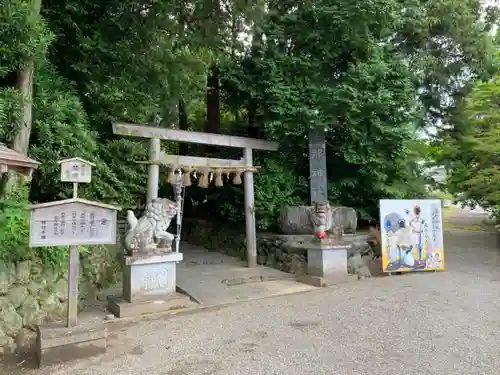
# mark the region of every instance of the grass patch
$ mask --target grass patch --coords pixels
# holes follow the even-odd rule
[[[443,229],[454,229],[476,231],[486,231],[490,232],[495,230],[494,225],[495,227],[496,222],[488,217],[485,217],[480,220],[478,219],[475,223],[463,224],[457,223],[453,223],[454,220],[452,218],[460,208],[456,206],[451,206],[453,207],[443,208],[442,212],[443,214]],[[458,218],[460,214],[455,217]]]
[[[484,230],[484,227],[483,227],[479,225],[460,225],[448,223],[445,222],[444,224],[444,228],[447,229],[459,229],[463,230],[480,231]]]
[[[443,219],[445,219],[457,211],[458,211],[458,207],[454,206],[449,206],[451,207],[442,208]]]
[[[475,225],[463,225],[448,223],[449,222],[444,222],[443,224],[443,228],[446,229],[469,230],[467,231],[483,231],[490,232],[495,231],[495,230],[494,226],[490,224],[486,225],[487,224]]]

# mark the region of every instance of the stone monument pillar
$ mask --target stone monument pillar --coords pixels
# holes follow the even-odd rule
[[[123,295],[121,299],[109,298],[108,308],[115,316],[120,317],[132,316],[164,311],[175,308],[187,307],[191,303],[189,298],[176,293],[176,264],[183,259],[183,254],[172,250],[174,235],[167,231],[172,219],[177,213],[177,203],[165,198],[153,198],[147,205],[143,216],[137,219],[132,211],[127,212],[128,231],[126,234],[124,243],[127,253],[124,257],[123,286]]]
[[[311,205],[318,203],[326,203],[328,200],[327,194],[328,184],[326,168],[326,149],[325,130],[321,128],[314,128],[309,131],[309,158],[310,180],[310,195]]]

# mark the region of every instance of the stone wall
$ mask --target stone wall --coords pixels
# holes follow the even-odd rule
[[[0,354],[6,354],[16,350],[20,352],[30,352],[36,339],[35,326],[45,322],[57,321],[65,319],[68,288],[66,269],[57,271],[33,261],[26,261],[15,264],[6,264],[0,261]],[[80,309],[88,302],[95,300],[99,291],[116,282],[121,274],[120,267],[121,262],[115,246],[97,246],[92,248],[92,252],[88,254],[81,254],[79,287],[80,303]]]

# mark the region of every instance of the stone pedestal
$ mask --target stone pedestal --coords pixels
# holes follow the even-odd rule
[[[123,281],[123,298],[128,302],[132,303],[138,300],[142,300],[149,298],[153,298],[169,296],[175,294],[176,290],[176,263],[183,260],[183,253],[171,252],[160,255],[130,256],[125,257]]]
[[[40,326],[37,327],[37,339],[35,351],[37,362],[39,367],[53,365],[68,361],[87,358],[107,352],[107,330],[104,326],[82,327],[65,327],[61,322],[48,325]]]
[[[327,278],[338,277],[342,277],[348,275],[347,266],[347,249],[343,247],[339,248],[332,248],[308,249],[307,254],[307,275]]]
[[[308,246],[307,255],[307,275],[298,276],[298,281],[319,287],[351,281],[352,275],[348,275],[347,260],[347,250],[353,245],[337,240],[323,240],[316,243],[312,241]]]
[[[118,317],[127,317],[160,312],[187,307],[191,304],[189,298],[176,293],[176,263],[183,260],[183,253],[172,252],[167,253],[150,255],[137,255],[124,257],[123,294],[122,298],[108,298],[108,310]]]

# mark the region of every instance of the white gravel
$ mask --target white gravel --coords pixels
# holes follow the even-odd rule
[[[447,375],[500,374],[500,318],[499,307],[500,275],[497,270],[498,254],[494,247],[494,237],[487,234],[455,231],[446,235],[447,272],[441,273],[415,274],[373,279],[307,293],[245,303],[215,311],[177,317],[166,320],[145,322],[124,329],[113,342],[108,354],[99,358],[72,363],[49,370],[42,370],[39,374],[64,375],[68,374],[83,375],[199,375],[204,374],[223,375],[308,375],[343,375],[399,375],[426,374]]]

